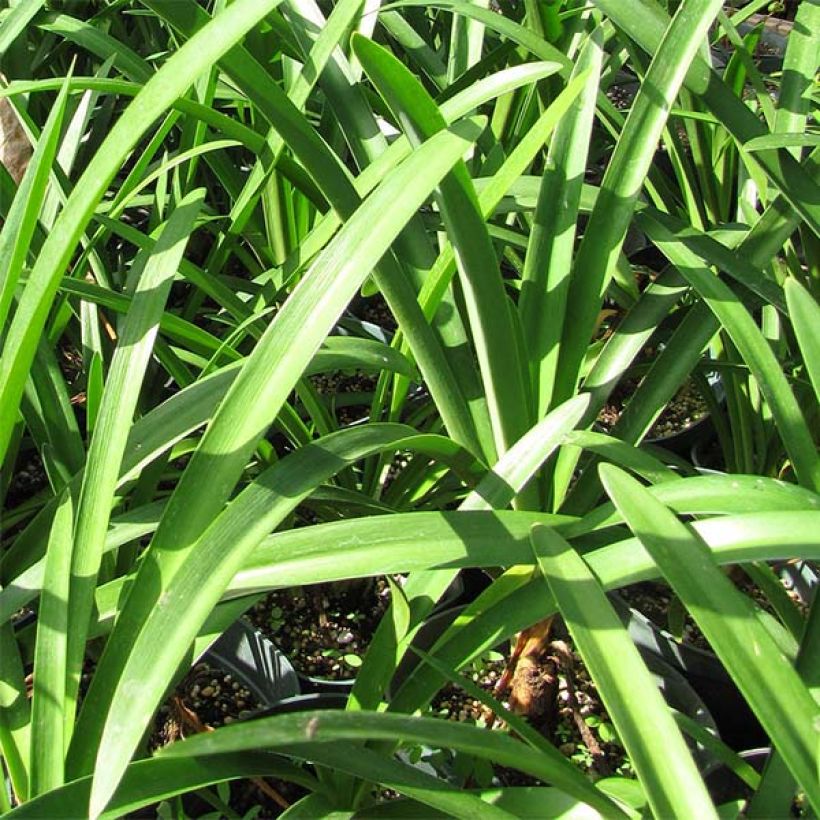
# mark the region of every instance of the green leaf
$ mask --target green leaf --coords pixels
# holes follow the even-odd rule
[[[451,174],[441,181],[438,200],[450,240],[455,248],[470,327],[486,394],[497,452],[503,454],[527,429],[527,402],[506,296],[493,249],[466,166],[460,161]],[[415,145],[447,126],[444,117],[417,78],[390,52],[364,37],[355,34],[352,40],[353,48],[365,71],[393,111]]]
[[[238,362],[221,369],[183,389],[133,423],[124,455],[118,486],[139,476],[143,469],[179,441],[208,421],[238,373]],[[10,578],[17,576],[25,569],[33,566],[44,551],[43,547],[56,506],[56,499],[52,499],[17,538],[13,546],[3,557],[3,577]],[[5,612],[4,598],[15,593],[14,586],[0,591],[0,612]],[[79,491],[82,479],[82,472],[71,478],[72,491]]]
[[[820,510],[820,496],[803,488],[773,479],[755,476],[735,475],[706,475],[683,478],[675,478],[657,486],[650,486],[646,489],[653,497],[679,514],[698,515],[702,516],[772,511]],[[598,507],[570,528],[568,538],[621,523],[625,519],[613,503],[607,503]]]
[[[182,199],[172,213],[148,256],[143,258],[144,264],[113,358],[100,404],[99,415],[90,444],[77,510],[77,519],[71,563],[71,583],[68,601],[70,628],[66,664],[67,681],[66,692],[69,701],[76,696],[86,644],[85,628],[92,611],[94,590],[103,552],[106,532],[126,446],[145,373],[151,357],[158,324],[174,277],[204,200],[205,190],[199,189]]]
[[[22,0],[9,8],[0,25],[0,56],[4,55],[12,44],[41,9],[44,4],[45,0]]]
[[[25,800],[29,791],[30,732],[30,706],[26,694],[25,673],[21,653],[13,627],[10,622],[2,622],[0,626],[0,750],[8,776],[8,782],[14,793],[20,800]]]
[[[789,144],[789,131],[798,137],[812,137],[816,140],[818,135],[803,134],[811,106],[811,92],[817,67],[818,33],[820,26],[820,10],[815,3],[802,3],[797,6],[794,24],[788,38],[784,57],[782,78],[779,89],[774,129],[778,138],[784,140],[772,147],[779,148]],[[799,148],[791,152],[798,159],[800,153]],[[745,147],[750,150],[748,142]]]
[[[427,744],[437,748],[450,748],[517,769],[549,782],[566,793],[592,806],[606,816],[624,816],[615,804],[596,789],[578,771],[573,774],[544,755],[534,754],[530,747],[507,735],[463,724],[429,718],[383,713],[325,710],[295,714],[279,715],[198,735],[184,742],[167,747],[159,756],[199,755],[205,756],[234,750],[263,748],[286,751],[301,747],[301,754],[310,759],[314,749],[320,754],[323,744],[338,740],[391,740],[411,744]]]
[[[817,329],[820,325],[820,307],[805,288],[795,279],[790,278],[785,281],[784,287],[789,313],[801,352],[806,370],[815,392],[815,396],[820,402],[820,341],[817,334]]]
[[[100,816],[105,820],[115,820],[164,799],[213,784],[240,778],[248,778],[269,776],[284,779],[310,789],[320,787],[314,778],[281,757],[275,757],[265,753],[219,754],[206,760],[193,760],[186,758],[157,758],[137,761],[130,766],[109,808]],[[91,780],[89,776],[71,782],[24,803],[5,816],[17,820],[28,818],[86,817]]]
[[[784,134],[778,133],[756,137],[745,143],[743,147],[746,151],[757,151],[779,149],[785,147],[795,147],[799,148],[808,146],[810,147],[820,145],[820,134],[792,133]]]
[[[510,504],[536,472],[557,447],[563,437],[576,426],[585,413],[589,403],[589,395],[583,394],[572,398],[553,410],[518,440],[512,446],[460,505],[459,510],[502,508]]]
[[[47,15],[37,24],[39,28],[56,34],[88,50],[103,60],[113,57],[113,65],[129,79],[141,83],[148,83],[153,73],[151,66],[125,43],[111,36],[100,28],[66,14],[53,13]]]
[[[4,457],[31,362],[61,277],[69,262],[79,239],[94,210],[126,157],[155,119],[186,91],[195,79],[233,46],[277,4],[278,0],[236,0],[205,28],[187,42],[154,74],[120,117],[86,167],[47,238],[33,268],[5,340],[0,361],[0,458]]]
[[[559,123],[549,149],[547,164],[541,183],[532,227],[530,231],[523,271],[519,309],[534,392],[536,418],[542,417],[550,409],[574,253],[581,192],[591,139],[603,55],[602,32],[597,28],[586,41],[573,71],[575,79],[588,73],[582,92],[570,111]],[[542,319],[545,315],[552,317],[548,323]],[[560,209],[555,207],[556,202],[562,202]]]
[[[820,790],[816,776],[816,757],[820,728],[816,724],[818,708],[806,687],[768,632],[755,616],[751,602],[737,590],[720,570],[702,539],[652,496],[634,479],[611,465],[600,465],[601,479],[609,495],[699,626],[780,752],[813,806],[820,805]]]
[[[88,368],[86,395],[86,432],[89,439],[92,437],[102,399],[104,388],[103,361],[99,352],[95,351],[92,355]]]
[[[68,95],[68,78],[60,86],[59,92],[36,146],[11,207],[0,232],[0,331],[4,328],[13,297],[30,248],[38,217],[49,183],[49,178],[58,147],[62,122],[65,112]],[[24,8],[24,3],[15,7],[15,12]]]
[[[405,355],[394,348],[376,340],[355,338],[348,336],[329,336],[306,369],[306,375],[342,370],[354,369],[375,372],[384,369],[412,378],[418,378],[415,368]]]
[[[686,744],[653,678],[599,583],[585,562],[562,537],[543,526],[535,526],[532,531],[532,545],[542,576],[554,595],[560,612],[595,683],[598,693],[615,725],[644,788],[650,805],[657,816],[716,817],[711,801]]]
[[[69,608],[68,603],[74,518],[72,496],[65,490],[60,497],[49,541],[44,573],[44,592],[41,598],[38,613],[33,676],[31,757],[29,797],[34,797],[64,784],[64,759],[73,708],[66,702],[66,650],[69,628]]]

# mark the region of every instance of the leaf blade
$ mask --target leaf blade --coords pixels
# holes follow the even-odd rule
[[[652,498],[637,481],[614,467],[601,464],[600,473],[606,490],[698,624],[774,742],[813,805],[820,801],[814,762],[819,730],[813,725],[818,713],[816,704],[788,660],[755,616],[751,604],[718,568],[704,542],[661,503]]]
[[[653,679],[621,621],[586,563],[562,537],[547,528],[535,526],[531,534],[531,544],[544,582],[549,585],[559,609],[584,660],[631,759],[653,809],[657,816],[683,816],[716,817],[713,805],[681,734]]]

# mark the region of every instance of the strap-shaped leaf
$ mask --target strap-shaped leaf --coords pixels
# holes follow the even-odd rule
[[[803,358],[806,371],[814,388],[816,398],[820,403],[820,338],[818,338],[818,328],[820,328],[820,307],[805,288],[796,280],[791,278],[786,280],[784,287],[789,313]]]
[[[277,4],[278,0],[238,0],[227,8],[205,29],[181,47],[145,85],[113,127],[79,179],[39,254],[6,337],[0,362],[0,459],[5,454],[29,369],[56,290],[78,241],[93,212],[125,158],[157,116],[163,113],[192,84],[196,77],[233,46]]]
[[[11,207],[0,232],[0,330],[4,327],[17,284],[23,269],[37,222],[39,211],[47,189],[52,166],[58,147],[61,127],[68,96],[69,79],[66,79],[60,86],[59,92],[36,146]],[[14,9],[19,17],[19,10],[23,8],[22,4]]]
[[[559,123],[549,149],[548,165],[542,179],[525,258],[519,307],[534,395],[536,418],[543,416],[550,407],[559,352],[574,252],[582,185],[589,152],[603,56],[603,35],[601,29],[595,29],[586,41],[573,71],[574,78],[588,73],[583,90],[570,111]]]
[[[193,760],[186,758],[173,758],[140,760],[130,766],[109,808],[101,816],[101,820],[117,820],[139,809],[180,794],[232,779],[268,776],[281,778],[309,789],[321,789],[320,784],[302,768],[290,763],[282,757],[275,757],[267,753],[247,753],[216,755],[205,760]],[[17,820],[27,818],[86,817],[91,780],[89,776],[71,782],[24,803],[5,816]]]
[[[211,733],[198,735],[182,743],[167,747],[159,756],[200,755],[204,756],[231,751],[264,748],[287,751],[297,746],[305,757],[312,759],[312,749],[321,750],[323,744],[338,740],[396,740],[411,744],[426,744],[439,748],[452,748],[520,770],[542,779],[595,808],[605,816],[623,816],[617,805],[597,789],[577,770],[559,765],[546,755],[533,753],[531,747],[500,732],[491,732],[474,726],[437,719],[385,713],[325,710],[274,716],[219,729]]]
[[[673,479],[657,486],[650,486],[646,489],[658,500],[679,514],[706,515],[738,514],[746,512],[820,510],[820,496],[806,489],[774,479],[755,476],[735,475],[706,475]],[[570,529],[566,537],[571,537],[618,524],[624,520],[620,512],[612,503],[606,503],[595,509]]]
[[[0,25],[0,55],[3,55],[15,40],[25,29],[31,20],[40,10],[44,4],[45,0],[29,0],[29,2],[20,2],[9,8]]]
[[[90,446],[79,499],[71,566],[71,581],[68,602],[70,627],[66,652],[66,694],[69,701],[76,696],[86,643],[85,628],[92,610],[94,589],[104,549],[105,537],[112,504],[139,394],[152,353],[159,322],[174,277],[204,200],[204,190],[199,189],[181,200],[164,227],[150,255],[144,259],[144,266],[112,360]]]
[[[657,816],[717,817],[711,801],[686,744],[652,676],[601,586],[586,563],[560,535],[543,526],[535,526],[531,536],[533,550],[543,578],[553,593],[559,610],[596,685],[599,694],[621,738],[644,788],[651,806]]]
[[[66,651],[69,627],[69,612],[68,601],[74,520],[72,498],[66,490],[61,496],[53,524],[45,562],[44,583],[47,590],[39,605],[33,678],[30,789],[30,798],[62,785],[64,781],[64,760],[70,728],[67,717],[73,713],[73,706],[66,701]]]
[[[126,733],[113,721],[99,750],[95,749],[118,681],[131,655],[130,650],[148,619],[163,614],[157,603],[167,599],[168,585],[181,567],[195,568],[198,560],[197,540],[223,505],[256,442],[278,412],[298,378],[360,284],[391,245],[392,240],[482,129],[473,122],[465,122],[437,135],[412,154],[361,207],[322,254],[276,316],[233,383],[178,484],[135,581],[128,604],[117,625],[118,634],[109,641],[84,708],[76,736],[81,741],[74,753],[78,772],[89,771],[97,754],[106,764],[97,768],[92,796],[92,814],[104,809],[139,739],[139,729]],[[183,653],[199,626],[196,610],[190,610],[190,617],[175,624],[181,636],[179,649]],[[167,667],[157,666],[159,692],[146,687],[148,701],[159,698],[181,655]],[[122,693],[139,694],[123,680]],[[178,590],[186,595],[202,590],[190,590],[183,583]],[[157,572],[165,580],[161,589],[156,586]],[[230,574],[220,582],[228,585]]]
[[[817,779],[816,756],[820,731],[817,722],[820,711],[798,674],[754,613],[751,602],[739,592],[719,569],[708,548],[696,533],[677,519],[675,515],[634,479],[612,465],[600,465],[600,475],[607,492],[696,622],[758,717],[813,806],[820,806],[820,786]]]

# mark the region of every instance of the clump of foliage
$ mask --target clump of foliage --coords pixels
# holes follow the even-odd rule
[[[771,739],[773,754],[761,775],[716,740],[714,753],[748,781],[752,814],[783,815],[798,792],[817,813],[819,605],[803,613],[779,597],[770,618],[731,585],[719,565],[748,564],[773,579],[769,563],[820,558],[820,464],[816,444],[820,380],[816,86],[820,6],[799,1],[781,61],[766,69],[758,51],[766,31],[763,0],[725,11],[721,0],[550,0],[546,2],[239,0],[21,0],[0,12],[0,96],[28,136],[33,152],[21,179],[0,168],[0,491],[9,501],[0,524],[0,753],[6,777],[0,807],[13,817],[114,816],[232,779],[271,776],[304,787],[301,814],[370,810],[387,788],[410,817],[434,810],[454,815],[554,814],[583,803],[604,815],[715,816],[714,806],[679,728],[604,592],[662,575],[699,626]],[[407,572],[361,663],[347,710],[276,715],[203,733],[147,756],[143,737],[165,695],[227,626],[271,590]],[[592,781],[514,715],[509,734],[417,715],[447,680],[489,648],[559,611],[593,678],[636,775]],[[640,444],[666,404],[690,378],[703,388],[729,475],[700,475],[684,458]],[[489,568],[495,580],[444,634],[396,692],[387,687],[412,638],[461,567]],[[422,746],[516,768],[548,785],[531,790],[459,789],[399,753]],[[364,373],[369,413],[350,422],[313,377]],[[638,378],[633,396],[609,434],[593,428],[618,382]],[[725,404],[707,385],[719,372]]]

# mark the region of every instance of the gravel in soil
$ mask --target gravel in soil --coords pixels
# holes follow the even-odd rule
[[[688,379],[664,409],[647,434],[646,439],[661,439],[686,430],[704,418],[708,413],[708,407],[693,381]],[[638,380],[626,379],[615,388],[606,404],[599,414],[598,421],[606,431],[611,430],[619,420],[622,413],[638,386]]]
[[[251,691],[228,671],[203,659],[194,666],[158,711],[148,743],[149,751],[153,752],[166,745],[197,733],[211,731],[221,726],[246,718],[262,706]],[[257,778],[252,780],[238,780],[230,783],[229,806],[243,817],[249,813],[258,818],[275,818],[289,805],[305,794],[304,789],[295,784],[267,779]],[[213,806],[192,794],[184,797],[188,816],[198,816],[213,812]],[[153,812],[149,814],[134,814],[133,817],[157,815]]]
[[[367,417],[372,398],[377,382],[376,376],[357,371],[351,375],[338,371],[331,373],[311,376],[311,381],[314,387],[320,395],[327,397],[331,412],[335,412],[339,425],[348,425]]]
[[[248,688],[229,673],[205,661],[199,661],[177,687],[173,695],[160,709],[155,721],[155,730],[148,745],[151,751],[189,735],[215,728],[249,716],[255,710],[262,706]]]
[[[10,481],[4,504],[5,509],[10,510],[18,506],[25,501],[31,498],[48,486],[48,478],[41,457],[35,450],[26,455],[23,465],[14,474]]]
[[[395,331],[398,327],[394,317],[381,294],[377,294],[362,300],[356,307],[355,314],[362,320],[378,326],[391,333]]]
[[[634,100],[637,91],[638,85],[637,81],[632,81],[628,82],[612,84],[606,91],[606,96],[620,112],[630,108]]]
[[[376,628],[391,599],[386,579],[378,578],[322,584],[272,592],[250,610],[248,617],[257,628],[288,656],[296,669],[304,675],[333,680],[353,679]]]

